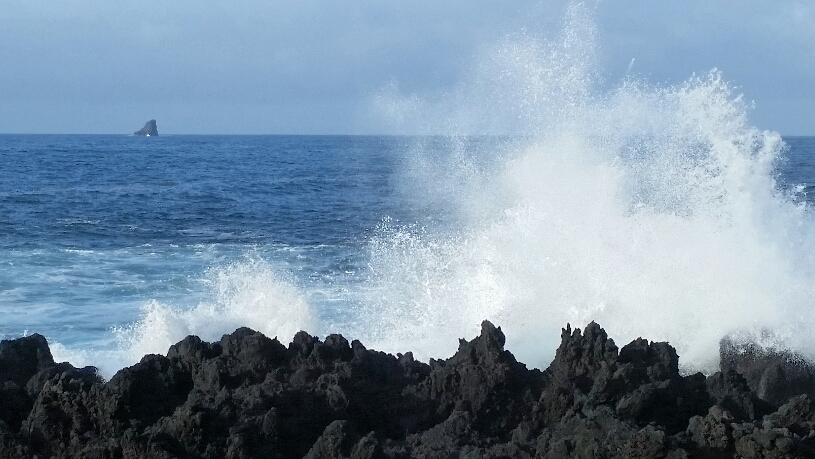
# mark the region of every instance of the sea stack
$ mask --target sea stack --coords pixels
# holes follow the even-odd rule
[[[156,120],[152,119],[147,122],[142,129],[138,130],[139,131],[134,132],[134,135],[141,136],[158,136]]]

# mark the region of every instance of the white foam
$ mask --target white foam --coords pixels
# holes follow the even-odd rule
[[[467,142],[452,142],[446,155],[419,144],[400,181],[417,202],[436,203],[453,211],[452,227],[422,228],[384,221],[370,242],[370,265],[363,282],[348,297],[357,321],[338,320],[347,329],[337,330],[376,349],[392,352],[414,351],[418,357],[449,357],[460,339],[475,337],[484,318],[504,327],[508,348],[523,362],[544,368],[551,361],[565,323],[580,327],[595,319],[621,345],[637,337],[668,341],[677,347],[684,368],[711,371],[717,363],[719,340],[729,333],[815,356],[815,254],[815,224],[810,210],[777,191],[772,167],[784,148],[779,135],[754,128],[748,121],[748,107],[716,70],[674,86],[657,87],[631,79],[604,91],[594,63],[596,31],[587,8],[576,2],[569,7],[563,32],[552,40],[521,32],[489,50],[474,68],[472,77],[448,95],[431,99],[399,94],[397,84],[382,92],[375,102],[395,119],[396,132],[461,134],[510,133],[523,136],[484,157]],[[252,256],[241,262],[212,270],[206,279],[212,288],[207,300],[192,307],[147,302],[137,323],[115,332],[120,344],[118,351],[90,354],[53,347],[75,364],[101,364],[106,375],[148,353],[164,353],[170,345],[191,333],[211,341],[244,325],[287,341],[298,329],[319,330],[306,296],[323,297],[319,290],[303,293],[266,262]]]
[[[509,348],[524,362],[545,367],[554,355],[562,326],[598,321],[621,346],[637,336],[668,341],[678,348],[684,368],[711,371],[718,362],[718,340],[729,334],[773,336],[773,343],[815,356],[815,341],[809,332],[815,325],[815,223],[809,210],[787,199],[775,186],[772,167],[784,148],[778,134],[755,129],[748,121],[748,107],[715,70],[675,86],[657,87],[629,79],[610,91],[601,90],[592,61],[594,28],[587,9],[572,3],[562,36],[549,41],[525,35],[506,41],[455,93],[438,104],[409,94],[403,104],[393,93],[394,106],[418,109],[413,119],[427,119],[457,135],[497,126],[498,133],[519,129],[529,140],[493,154],[506,160],[495,170],[479,169],[480,158],[458,150],[454,155],[428,155],[419,147],[409,173],[416,196],[453,203],[463,227],[446,235],[384,223],[371,247],[372,257],[365,324],[360,327],[374,347],[393,352],[409,349],[424,357],[447,357],[456,347],[455,337],[474,337],[483,318],[492,320],[506,331]],[[452,178],[446,187],[438,184],[445,176]],[[449,100],[456,100],[452,115]]]
[[[206,278],[210,291],[206,300],[190,308],[181,306],[164,304],[154,300],[149,301],[142,307],[140,318],[133,325],[113,330],[118,346],[95,351],[69,348],[57,343],[52,344],[52,350],[57,361],[70,361],[74,366],[97,365],[104,376],[109,377],[119,369],[137,362],[146,354],[165,354],[171,345],[192,334],[209,341],[218,341],[223,334],[230,333],[240,327],[248,327],[287,343],[296,332],[315,328],[311,308],[304,296],[294,284],[280,275],[269,263],[256,256],[248,256],[241,261],[210,270]]]

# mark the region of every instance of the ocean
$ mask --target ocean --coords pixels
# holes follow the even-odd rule
[[[244,325],[287,343],[299,329],[320,336],[338,332],[371,348],[393,353],[412,351],[419,358],[446,358],[455,352],[459,338],[474,338],[486,318],[504,329],[508,349],[528,365],[545,368],[554,356],[563,326],[582,327],[595,320],[621,345],[639,337],[670,342],[678,351],[683,371],[715,371],[722,337],[815,355],[815,137],[782,137],[751,122],[752,102],[736,92],[717,69],[680,82],[655,85],[629,74],[615,83],[600,69],[595,27],[589,7],[571,3],[560,35],[546,36],[523,31],[486,50],[472,72],[449,93],[422,98],[388,86],[374,97],[372,110],[390,132],[441,134],[420,136],[253,136],[1,135],[0,149],[0,333],[5,339],[38,332],[48,337],[55,359],[96,366],[106,378],[149,353],[165,353],[170,345],[193,333],[211,341]]]
[[[368,257],[365,248],[372,232],[384,218],[417,220],[395,194],[392,178],[409,140],[383,137],[169,136],[147,138],[128,136],[5,135],[0,137],[0,303],[5,318],[0,329],[4,338],[37,332],[69,350],[67,356],[82,359],[85,352],[116,361],[117,357],[106,353],[134,343],[122,340],[145,340],[143,351],[163,352],[162,346],[187,334],[205,332],[210,339],[241,325],[256,326],[271,334],[289,318],[306,320],[289,324],[280,330],[283,341],[302,326],[319,333],[353,320],[349,313],[357,302],[351,292],[363,279]],[[164,323],[149,325],[151,311],[163,316]],[[187,321],[178,315],[199,308]],[[164,340],[156,349],[149,343]]]
[[[610,187],[593,179],[637,170],[618,153],[599,171],[580,161],[588,176],[538,150],[533,160],[559,163],[529,166],[529,139],[501,137],[241,136],[2,135],[0,139],[0,329],[4,339],[37,332],[47,336],[60,359],[99,366],[106,375],[150,352],[163,353],[169,345],[191,333],[212,340],[241,326],[251,326],[286,342],[301,328],[319,336],[338,331],[394,352],[418,349],[423,356],[446,357],[460,338],[472,338],[484,318],[509,328],[510,342],[550,341],[535,352],[551,358],[553,337],[536,336],[538,329],[554,333],[570,319],[575,327],[608,315],[613,302],[623,302],[611,270],[638,257],[641,264],[628,265],[626,278],[642,276],[658,282],[637,284],[633,304],[648,298],[656,311],[663,300],[682,305],[679,314],[714,309],[727,293],[748,299],[744,292],[708,291],[723,273],[693,252],[712,244],[716,263],[731,263],[743,257],[726,251],[755,251],[759,266],[764,251],[800,250],[785,224],[731,228],[738,222],[709,222],[690,209],[682,186],[666,199],[653,183],[638,184],[639,201],[633,208],[624,186]],[[778,209],[797,212],[794,225],[811,225],[815,178],[815,137],[792,137],[779,147],[764,184]],[[724,236],[732,229],[766,231],[748,241],[767,247],[744,247],[725,238],[711,242],[693,242],[693,238]],[[667,219],[684,228],[677,234],[675,250],[661,245],[653,231]],[[511,184],[537,169],[542,173],[523,186],[529,197],[502,189],[489,176]],[[763,308],[787,298],[771,298],[772,285],[756,292],[755,303],[739,303],[739,309]],[[671,324],[649,331],[647,318],[634,333],[653,338],[670,338]],[[727,288],[755,289],[750,270],[727,280]],[[777,306],[801,309],[807,321],[814,301],[811,281],[803,294],[809,303]],[[734,317],[722,332],[750,331]],[[769,284],[787,285],[779,272],[766,272]],[[729,209],[718,194],[712,204],[714,213]],[[630,221],[621,228],[601,228],[617,219]],[[656,248],[665,259],[657,262],[648,252]],[[675,325],[678,335],[686,324],[680,318]],[[654,267],[678,272],[650,273]],[[596,219],[594,225],[580,225],[583,219]],[[699,278],[683,270],[698,268]]]

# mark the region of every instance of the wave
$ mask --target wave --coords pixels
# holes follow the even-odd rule
[[[419,358],[451,356],[455,337],[474,336],[485,318],[505,328],[507,347],[521,360],[543,368],[551,361],[565,323],[581,327],[594,319],[623,343],[641,336],[672,342],[686,371],[716,369],[720,339],[727,336],[815,356],[815,342],[810,331],[815,325],[815,223],[808,205],[778,189],[774,170],[786,147],[777,133],[760,130],[749,123],[749,106],[716,69],[673,86],[656,86],[631,78],[609,86],[596,66],[596,29],[587,6],[571,3],[562,33],[551,40],[520,31],[483,55],[470,78],[450,93],[434,99],[400,93],[396,84],[384,89],[374,102],[400,132],[447,134],[444,151],[430,139],[419,139],[399,181],[404,192],[433,212],[450,212],[448,225],[408,226],[384,219],[366,246],[369,262],[361,283],[354,284],[342,329],[326,331],[306,291],[256,256],[210,272],[211,299],[187,310],[154,301],[145,304],[140,321],[115,332],[121,348],[108,361],[107,373],[150,352],[162,352],[189,333],[211,340],[244,325],[287,341],[297,330],[342,332],[377,349],[392,352],[413,351]],[[511,134],[510,140],[485,148],[468,134]],[[55,346],[77,365],[92,363],[83,355]]]
[[[450,234],[441,235],[408,227],[383,226],[371,249],[373,254],[368,318],[361,330],[374,330],[372,346],[388,351],[418,350],[420,355],[437,357],[453,353],[448,336],[473,336],[481,320],[488,319],[505,327],[509,348],[522,360],[544,367],[552,359],[561,327],[568,322],[581,327],[593,319],[624,341],[642,336],[669,341],[677,347],[686,371],[716,369],[719,340],[728,335],[815,355],[815,344],[809,332],[815,324],[815,226],[808,206],[778,190],[774,169],[785,148],[779,134],[754,128],[748,120],[749,106],[716,69],[673,86],[655,86],[629,78],[607,91],[592,63],[597,49],[590,9],[573,2],[561,36],[551,41],[521,33],[500,46],[449,96],[427,102],[416,96],[391,93],[376,100],[414,129],[422,119],[447,128],[452,136],[488,130],[522,135],[517,142],[491,153],[500,167],[490,167],[480,151],[468,151],[463,141],[447,155],[431,154],[418,147],[405,183],[424,199],[450,203],[463,226]]]
[[[97,365],[102,374],[109,377],[119,369],[137,362],[146,354],[165,354],[170,346],[192,333],[206,340],[217,341],[224,334],[229,333],[240,327],[249,327],[272,337],[279,336],[282,342],[288,341],[298,330],[313,330],[315,321],[311,307],[302,292],[290,281],[280,274],[267,262],[256,256],[248,256],[244,259],[209,271],[204,279],[209,288],[209,294],[205,300],[190,309],[153,300],[146,302],[142,308],[139,320],[129,326],[112,329],[116,345],[98,350],[78,349],[55,343],[51,344],[56,361],[69,361],[76,366]]]

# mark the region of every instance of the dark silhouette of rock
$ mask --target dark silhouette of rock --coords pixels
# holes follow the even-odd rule
[[[761,419],[764,415],[774,411],[775,407],[759,398],[755,392],[751,391],[746,379],[739,373],[731,369],[723,372],[718,372],[708,377],[706,383],[708,392],[716,404],[729,411],[734,418],[740,421],[755,419]]]
[[[55,365],[54,361],[46,340],[42,335],[34,334],[14,340],[3,340],[0,344],[0,381],[12,382],[18,386],[24,387],[30,378],[39,372]]]
[[[815,364],[802,356],[789,352],[764,349],[752,343],[736,343],[729,339],[723,339],[720,344],[720,365],[722,372],[731,370],[743,375],[750,389],[762,400],[776,406],[784,404],[795,395],[806,394],[811,398],[815,397]]]
[[[361,343],[333,334],[322,340],[300,331],[288,346],[244,327],[211,344],[191,335],[170,348],[166,356],[147,355],[137,364],[120,371],[105,383],[91,366],[81,369],[53,361],[45,339],[38,335],[0,343],[0,458],[71,457],[116,458],[329,458],[345,459],[460,458],[798,458],[815,457],[815,403],[808,395],[813,388],[796,379],[796,384],[764,384],[765,397],[760,398],[747,376],[723,359],[722,371],[710,376],[679,374],[677,352],[668,344],[638,339],[620,349],[599,325],[591,323],[583,331],[566,326],[554,362],[544,371],[528,369],[504,348],[505,337],[501,329],[485,321],[478,337],[460,341],[458,350],[450,359],[418,363],[410,353],[395,356],[367,349]],[[778,364],[777,360],[752,359],[748,371],[764,375]]]
[[[157,128],[156,120],[153,119],[148,121],[143,128],[135,132],[134,131],[134,135],[139,136],[159,136]]]

